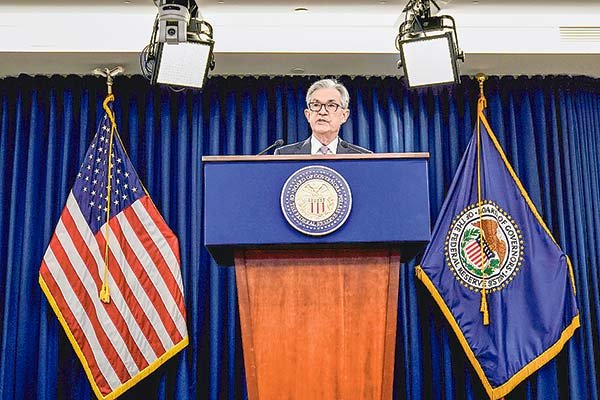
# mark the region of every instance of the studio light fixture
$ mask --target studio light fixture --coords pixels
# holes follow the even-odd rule
[[[158,6],[158,14],[155,21],[150,42],[144,49],[140,55],[140,65],[143,75],[150,80],[152,84],[163,84],[175,89],[188,88],[202,89],[207,79],[209,70],[214,69],[214,57],[213,53],[214,43],[212,26],[199,16],[198,8],[195,2],[191,5],[186,1],[188,7],[173,0],[162,0]]]
[[[439,6],[432,0],[410,0],[404,9],[405,19],[400,26],[398,35],[396,39],[396,46],[400,53],[399,68],[402,67],[409,87],[419,87],[460,82],[460,78],[458,66],[458,60],[464,61],[464,55],[459,48],[454,19],[450,16],[431,16],[431,3],[439,10]]]

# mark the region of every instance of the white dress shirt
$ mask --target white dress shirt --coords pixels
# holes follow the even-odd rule
[[[317,140],[314,136],[311,136],[311,154],[321,154],[320,149],[323,145],[322,143]],[[337,137],[326,146],[330,149],[328,154],[336,154],[337,152],[337,148],[339,140],[339,137]]]

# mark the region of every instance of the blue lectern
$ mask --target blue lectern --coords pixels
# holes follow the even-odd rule
[[[411,258],[430,238],[427,153],[272,156],[203,156],[204,176],[204,244],[220,265],[235,265],[243,344],[249,399],[391,399],[392,393],[397,307],[399,261]],[[310,196],[326,186],[338,187],[335,181],[308,180],[302,177],[294,187],[309,193],[301,197],[301,192],[286,194],[292,180],[303,170],[312,171],[330,171],[340,177],[348,191],[323,200],[346,212],[337,228],[327,234],[307,232],[297,226],[285,203],[292,201],[291,207],[313,207],[316,214],[326,206]],[[304,218],[301,209],[297,218],[302,222]]]

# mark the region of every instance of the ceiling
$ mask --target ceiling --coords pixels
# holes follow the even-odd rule
[[[398,55],[394,44],[406,0],[297,0],[199,0],[199,8],[202,15],[214,27],[216,67],[212,74],[227,75],[400,75],[397,67]],[[481,72],[491,75],[511,75],[558,74],[600,76],[600,0],[559,1],[547,0],[436,0],[442,9],[441,14],[452,15],[456,21],[460,46],[467,60],[460,67],[462,75],[471,75]],[[149,41],[156,10],[153,0],[0,0],[0,77],[21,74],[90,74],[94,68],[124,66],[127,74],[140,74],[138,57],[140,51]],[[307,12],[294,12],[297,7],[308,8]]]

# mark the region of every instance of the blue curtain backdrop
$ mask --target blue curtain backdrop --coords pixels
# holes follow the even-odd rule
[[[123,396],[127,398],[187,399],[244,399],[246,394],[233,267],[217,267],[202,245],[202,155],[255,154],[279,137],[289,143],[308,136],[308,126],[303,115],[305,89],[316,79],[303,77],[257,78],[211,78],[204,93],[177,93],[149,86],[141,77],[121,78],[115,80],[115,109],[121,136],[137,171],[159,209],[180,240],[184,287],[189,320],[190,346]],[[83,157],[102,113],[101,102],[107,92],[103,79],[88,77],[23,77],[0,79],[0,399],[83,399],[94,398],[82,368],[37,283],[39,265]],[[554,235],[573,261],[582,326],[558,357],[517,388],[507,399],[599,399],[600,311],[599,285],[600,191],[600,80],[582,77],[491,78],[484,86],[488,101],[488,118],[516,172]],[[474,81],[467,78],[458,86],[408,91],[397,78],[341,78],[351,93],[351,117],[341,132],[345,139],[378,152],[430,152],[431,219],[435,221],[447,190],[473,129],[478,88]],[[401,268],[394,391],[396,399],[482,399],[486,394],[443,316],[414,275],[412,263]]]

